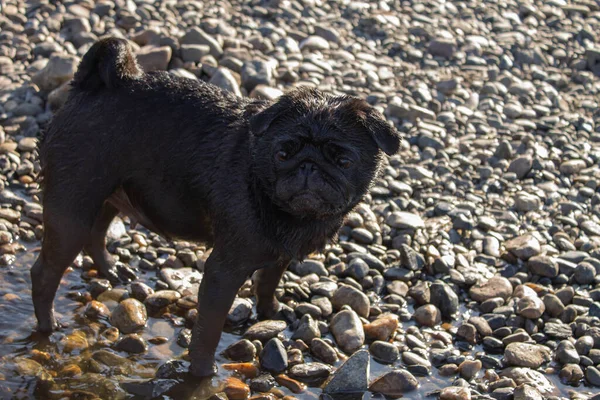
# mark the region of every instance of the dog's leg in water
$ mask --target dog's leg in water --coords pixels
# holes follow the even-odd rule
[[[41,253],[31,269],[32,289],[32,296],[35,312],[38,322],[38,331],[48,333],[58,327],[54,314],[53,301],[64,272],[82,249],[86,238],[89,234],[90,228],[83,222],[69,216],[52,214],[52,209],[44,208],[44,235]]]
[[[229,255],[236,251],[231,246],[228,251],[215,248],[206,262],[204,275],[200,285],[198,297],[198,316],[192,332],[192,339],[189,348],[189,354],[191,359],[190,372],[193,376],[203,377],[212,375],[216,373],[216,366],[214,362],[215,352],[218,345],[228,312],[239,289],[246,279],[253,271],[252,267]]]
[[[128,267],[119,263],[118,265],[106,248],[106,235],[112,221],[119,211],[116,207],[109,203],[105,202],[99,214],[96,218],[87,243],[84,247],[84,250],[93,260],[100,273],[105,277],[110,280],[113,284],[119,282],[120,278],[125,281],[130,281],[136,279],[135,273]]]
[[[289,262],[285,261],[274,267],[263,268],[255,273],[255,293],[257,300],[257,312],[259,319],[269,319],[279,312],[281,306],[275,296],[276,289],[281,279],[289,264]]]
[[[84,250],[93,260],[101,274],[102,274],[113,283],[118,282],[119,280],[114,261],[106,249],[106,234],[111,222],[118,213],[117,209],[109,203],[105,203],[95,221],[90,234],[89,240],[84,247]]]

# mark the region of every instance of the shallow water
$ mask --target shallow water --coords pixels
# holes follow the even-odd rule
[[[13,266],[0,268],[0,344],[0,397],[5,398],[27,399],[32,398],[63,398],[74,391],[90,392],[103,399],[123,398],[140,399],[145,397],[128,394],[119,387],[119,382],[137,381],[152,378],[157,367],[166,361],[180,356],[185,351],[176,342],[177,334],[183,324],[183,318],[149,318],[147,327],[141,335],[147,340],[159,336],[169,338],[165,344],[150,345],[148,352],[140,355],[128,355],[124,352],[118,353],[132,361],[130,365],[120,365],[100,371],[103,377],[90,372],[89,359],[94,349],[107,348],[105,344],[95,343],[98,338],[98,332],[111,325],[106,321],[97,325],[87,323],[82,316],[83,304],[67,296],[85,290],[86,284],[78,269],[69,269],[65,275],[57,295],[55,307],[59,320],[65,327],[47,338],[34,332],[35,321],[31,299],[29,269],[39,251],[39,244],[20,254]],[[203,399],[220,390],[226,377],[233,373],[221,369],[219,375],[209,380],[191,382],[179,386],[174,397],[178,399]],[[405,395],[407,399],[423,399],[435,395],[436,391],[452,383],[453,378],[444,378],[437,375],[437,370],[433,367],[433,374],[428,377],[418,377],[421,384],[420,390]],[[31,356],[34,349],[50,354],[50,359],[42,362],[54,382],[49,392],[42,390],[50,377],[36,378],[35,371],[28,371],[21,365],[23,358],[36,358],[40,355]],[[75,332],[83,332],[91,346],[81,352],[74,351],[69,354],[65,353],[63,337]],[[561,384],[556,375],[547,375],[558,390],[556,395],[569,397],[569,391],[586,392],[587,388],[570,388]],[[318,399],[321,392],[320,387],[309,387],[306,392],[296,395],[282,387],[283,393],[303,399]],[[217,354],[219,353],[241,336],[239,331],[223,333]],[[371,380],[392,368],[372,360],[370,372]],[[149,284],[155,273],[149,272],[138,277]],[[469,313],[463,307],[462,317],[453,322],[456,326]],[[83,372],[73,376],[73,364],[79,366]],[[217,360],[220,364],[228,361],[217,355]],[[292,332],[285,332],[288,338]],[[309,356],[304,361],[311,361]]]

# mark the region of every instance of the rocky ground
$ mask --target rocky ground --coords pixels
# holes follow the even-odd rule
[[[301,0],[243,1],[111,0],[66,2],[42,0],[3,1],[0,19],[0,260],[1,329],[0,392],[3,398],[101,399],[173,396],[184,386],[198,399],[340,398],[342,392],[360,393],[352,398],[438,397],[443,400],[496,399],[589,398],[600,391],[600,77],[600,5],[592,0],[340,1]],[[112,226],[108,250],[138,273],[139,280],[115,288],[98,276],[90,259],[79,257],[60,293],[58,311],[72,324],[45,341],[35,335],[20,339],[13,330],[32,330],[27,254],[34,252],[42,232],[35,153],[36,138],[67,95],[68,84],[81,57],[95,40],[107,34],[131,39],[144,70],[166,70],[179,76],[208,81],[239,94],[273,99],[292,85],[310,85],[331,93],[344,93],[365,97],[399,127],[406,139],[400,153],[392,157],[372,191],[346,221],[337,244],[303,262],[292,265],[277,292],[285,306],[278,320],[256,322],[250,280],[241,290],[228,318],[229,342],[221,348],[219,376],[200,388],[178,381],[187,366],[186,353],[203,263],[210,250],[192,243],[170,242],[146,231],[130,229],[127,219]],[[158,324],[173,335],[155,335]]]

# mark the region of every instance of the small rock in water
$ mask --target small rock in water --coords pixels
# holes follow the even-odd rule
[[[288,359],[286,350],[281,341],[276,338],[271,338],[265,345],[260,355],[260,366],[267,371],[275,373],[280,373],[286,370],[288,366]]]
[[[378,318],[372,322],[363,326],[364,331],[367,338],[386,341],[392,336],[398,327],[398,320],[396,316],[390,315],[385,315]]]
[[[147,314],[146,307],[138,300],[131,298],[122,301],[113,311],[110,318],[111,324],[117,328],[123,333],[133,333],[142,329],[145,327],[147,319]]]
[[[368,297],[364,293],[353,287],[342,284],[334,294],[331,300],[334,309],[339,310],[345,305],[349,306],[360,316],[366,318],[369,316],[369,311],[370,303]]]
[[[357,314],[352,310],[343,310],[334,315],[331,321],[330,329],[339,347],[345,352],[351,354],[363,345],[365,338],[363,326]]]
[[[146,341],[138,334],[127,334],[120,340],[116,343],[115,347],[119,350],[129,353],[137,354],[146,352],[148,348]]]
[[[442,389],[439,399],[442,400],[471,400],[471,393],[468,387],[453,386],[449,386]]]
[[[436,281],[430,286],[430,293],[431,303],[439,309],[443,317],[447,318],[451,318],[458,312],[459,302],[457,295],[452,288],[444,283]]]
[[[255,358],[256,354],[256,347],[252,343],[252,342],[246,339],[242,339],[234,343],[227,347],[224,351],[224,355],[231,360],[234,361],[246,362],[251,361]]]
[[[441,313],[437,307],[433,305],[430,304],[422,306],[417,309],[414,315],[415,320],[421,325],[431,327],[441,323]]]
[[[305,314],[301,319],[297,329],[293,334],[292,339],[300,339],[306,343],[310,343],[313,339],[322,337],[320,331],[316,321],[308,314]]]
[[[323,389],[323,393],[361,393],[366,391],[368,387],[368,381],[370,366],[370,357],[368,351],[364,350],[359,350],[350,357],[336,370]]]
[[[545,346],[525,343],[510,343],[505,350],[504,357],[508,365],[521,367],[538,368],[543,364],[551,360],[551,350]]]
[[[285,322],[276,320],[267,320],[265,321],[260,321],[253,325],[244,333],[244,337],[250,340],[259,340],[263,342],[275,337],[287,327],[287,325]]]
[[[417,389],[419,385],[418,381],[410,372],[403,370],[395,370],[388,372],[370,384],[369,390],[373,392],[378,393],[395,398],[400,397],[404,394]]]

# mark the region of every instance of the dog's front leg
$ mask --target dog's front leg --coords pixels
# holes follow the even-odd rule
[[[236,251],[229,248],[229,255],[226,250],[215,248],[206,262],[204,275],[200,285],[198,296],[198,316],[192,331],[192,339],[189,348],[189,354],[191,359],[190,372],[193,376],[202,377],[213,375],[217,372],[214,360],[215,352],[218,345],[228,312],[239,289],[246,279],[254,270],[249,260],[240,261],[239,257],[232,257],[231,253]]]

